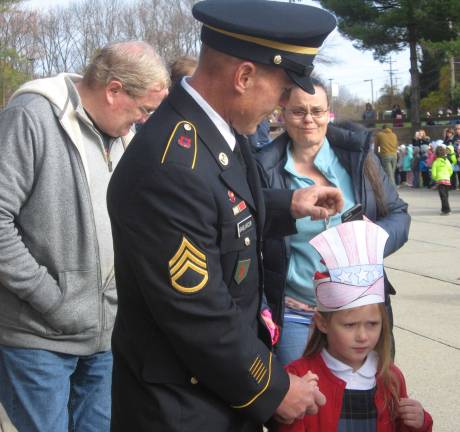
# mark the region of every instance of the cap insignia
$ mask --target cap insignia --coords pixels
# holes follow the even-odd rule
[[[283,59],[281,55],[275,55],[273,59],[273,63],[277,65],[281,64]]]

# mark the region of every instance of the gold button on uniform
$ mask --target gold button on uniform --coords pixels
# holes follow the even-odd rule
[[[199,383],[198,382],[197,378],[193,377],[192,376],[190,380],[191,384],[195,385]]]
[[[244,240],[244,242],[246,246],[250,246],[251,242],[250,238],[248,237],[247,236]]]
[[[185,123],[184,125],[184,129],[187,131],[190,131],[191,129],[191,125],[189,123]]]
[[[219,155],[219,159],[220,163],[224,166],[227,166],[228,164],[228,157],[225,153],[221,152]]]

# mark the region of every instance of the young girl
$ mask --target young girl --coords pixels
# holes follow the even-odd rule
[[[453,173],[453,169],[451,163],[446,156],[447,156],[447,150],[444,145],[440,144],[435,149],[436,158],[433,163],[431,173],[432,179],[435,183],[438,190],[441,201],[441,215],[449,215],[451,212],[448,195],[451,183],[450,184],[450,179]]]
[[[315,274],[315,287],[318,309],[314,319],[315,326],[303,357],[291,363],[287,368],[288,372],[302,377],[310,371],[318,377],[318,387],[327,400],[316,415],[307,415],[290,425],[277,425],[276,432],[341,432],[350,431],[363,432],[374,431],[381,432],[432,431],[432,419],[418,401],[408,398],[404,378],[400,370],[392,363],[390,351],[390,328],[384,304],[383,262],[383,251],[388,235],[382,228],[368,221],[353,221],[331,228],[318,235],[310,242],[323,258],[328,271]]]

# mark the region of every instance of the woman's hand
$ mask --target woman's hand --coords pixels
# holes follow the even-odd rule
[[[303,217],[310,216],[312,220],[317,220],[326,219],[334,215],[342,210],[344,203],[343,196],[340,190],[334,187],[320,186],[310,186],[312,187],[298,189],[293,192],[291,204],[291,213],[294,218],[298,219]]]

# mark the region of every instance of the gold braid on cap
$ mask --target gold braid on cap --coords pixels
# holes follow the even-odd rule
[[[263,46],[283,51],[297,54],[312,55],[316,55],[319,49],[311,47],[304,47],[296,45],[288,44],[266,39],[235,33],[224,30],[211,26],[204,24],[204,26],[216,32],[241,40],[254,43]]]

